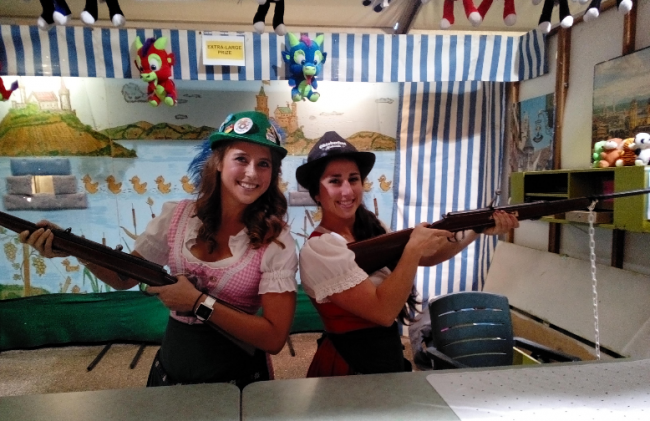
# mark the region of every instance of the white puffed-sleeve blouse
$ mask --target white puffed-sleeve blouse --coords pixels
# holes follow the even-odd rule
[[[270,244],[265,251],[260,264],[260,271],[263,273],[259,288],[259,294],[289,292],[297,291],[296,275],[298,262],[295,241],[290,233],[290,229],[287,225],[278,238],[284,248],[274,242]],[[168,202],[163,205],[161,214],[149,222],[144,233],[138,236],[134,248],[139,253],[146,259],[161,265],[167,264],[169,251],[168,240],[168,233],[173,214],[178,202]],[[213,268],[227,267],[240,259],[248,248],[249,239],[245,228],[229,239],[229,245],[232,256],[215,262],[202,262],[203,264]],[[185,233],[183,255],[189,262],[201,262],[191,253],[190,249],[196,242],[201,222],[196,216],[190,219],[189,226]]]
[[[323,235],[311,237],[300,250],[300,278],[305,292],[319,303],[329,302],[329,296],[352,288],[369,278],[376,287],[392,272],[385,267],[369,275],[358,266],[354,260],[354,253],[348,249],[346,240],[340,235],[319,226],[316,230]]]

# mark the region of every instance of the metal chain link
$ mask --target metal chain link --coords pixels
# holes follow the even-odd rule
[[[598,200],[594,200],[589,207],[589,213],[588,217],[589,225],[589,243],[590,253],[591,271],[593,295],[593,309],[594,315],[595,337],[595,346],[596,356],[599,361],[601,358],[600,350],[599,329],[598,304],[596,269],[595,243],[594,236],[595,231],[594,228],[594,209]]]

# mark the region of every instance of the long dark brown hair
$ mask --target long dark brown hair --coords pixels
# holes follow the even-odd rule
[[[353,234],[356,241],[366,240],[386,233],[385,229],[375,214],[367,209],[362,200],[361,203],[355,213],[355,220],[353,226]],[[338,158],[324,159],[313,167],[310,177],[310,184],[307,188],[312,199],[316,201],[315,197],[319,194],[320,188],[320,180],[328,164],[335,159],[346,159],[355,161],[352,155]],[[405,325],[410,325],[415,319],[415,315],[422,312],[416,307],[422,304],[417,298],[418,293],[414,285],[410,294],[404,306],[398,316],[398,320]],[[397,261],[386,265],[392,272],[395,268]]]
[[[269,188],[254,202],[246,207],[242,219],[247,229],[251,247],[256,249],[275,241],[284,249],[284,245],[277,239],[286,225],[287,199],[281,191],[278,183],[281,172],[281,155],[270,148],[271,154],[272,175]],[[198,238],[208,243],[210,252],[214,251],[217,245],[214,238],[221,225],[222,206],[221,195],[221,173],[218,169],[219,164],[223,161],[226,153],[232,146],[234,142],[227,142],[216,147],[206,162],[202,171],[195,207],[196,216],[203,222],[198,234]]]

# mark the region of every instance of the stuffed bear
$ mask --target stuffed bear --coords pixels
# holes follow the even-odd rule
[[[615,164],[617,167],[628,166],[634,166],[636,162],[637,156],[637,149],[634,145],[635,138],[626,138],[623,142],[623,147],[619,159],[617,159]]]
[[[648,165],[650,162],[650,134],[646,133],[639,133],[635,136],[633,145],[629,147],[637,149],[637,158],[635,161],[635,165],[639,166]]]
[[[616,165],[616,161],[620,158],[622,152],[623,144],[623,140],[619,138],[607,139],[602,146],[597,167],[600,168],[606,168],[611,167]]]
[[[283,21],[284,13],[284,0],[257,0],[259,5],[253,20],[254,29],[260,34],[264,33],[266,16],[270,8],[270,3],[275,3],[275,6],[273,20],[273,27],[276,34],[280,36],[286,35],[287,31]]]

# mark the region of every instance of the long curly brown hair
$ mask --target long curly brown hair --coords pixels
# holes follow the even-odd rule
[[[385,229],[375,214],[367,209],[362,201],[355,213],[355,219],[353,227],[353,234],[356,241],[366,240],[386,233]],[[415,320],[415,316],[421,312],[417,306],[422,304],[417,298],[418,292],[413,285],[411,293],[404,306],[398,316],[398,320],[405,325],[409,325]],[[316,201],[315,197],[319,194],[320,184],[320,180],[329,162],[337,158],[324,159],[313,167],[310,177],[310,181],[309,186],[306,186],[312,199]],[[386,266],[392,271],[398,263],[396,262],[389,262]],[[347,157],[338,159],[349,159],[354,161],[354,157]]]
[[[284,244],[277,239],[286,225],[287,201],[278,184],[281,173],[281,164],[282,158],[279,153],[270,148],[271,154],[272,175],[269,188],[254,202],[245,209],[242,219],[247,229],[251,247],[256,249],[275,241],[284,249]],[[203,222],[198,234],[198,238],[208,243],[210,253],[216,249],[217,244],[214,238],[221,225],[222,206],[221,195],[221,173],[218,169],[219,163],[223,161],[226,153],[232,146],[234,142],[228,142],[216,147],[201,172],[201,180],[195,205],[195,215]]]

